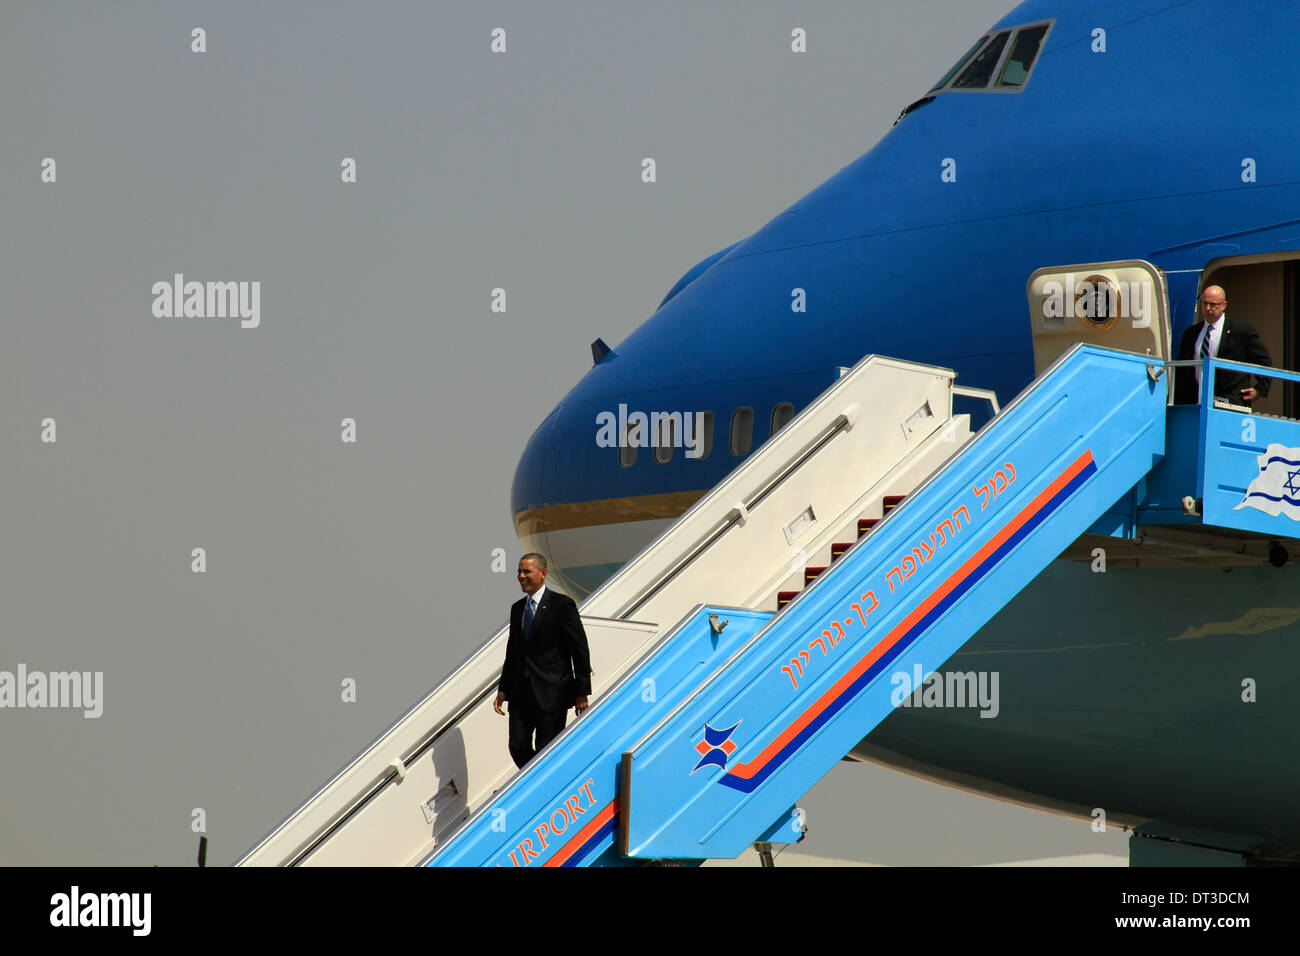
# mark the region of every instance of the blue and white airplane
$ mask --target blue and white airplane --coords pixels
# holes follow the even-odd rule
[[[963,385],[993,389],[1005,403],[1037,374],[1026,286],[1036,272],[1124,260],[1150,262],[1167,290],[1173,344],[1195,320],[1200,291],[1212,282],[1227,290],[1228,313],[1256,325],[1279,367],[1300,368],[1300,135],[1294,122],[1300,95],[1300,6],[1203,0],[1136,0],[1124,3],[1029,0],[996,24],[867,153],[755,232],[695,265],[673,285],[652,316],[615,348],[593,343],[594,366],[537,428],[517,465],[511,505],[521,542],[551,558],[554,580],[577,597],[589,593],[866,353],[955,368]],[[1300,858],[1300,771],[1288,755],[1300,716],[1300,586],[1295,568],[1246,561],[1211,542],[1170,553],[1167,561],[1120,560],[1104,575],[1075,560],[1058,560],[963,648],[963,665],[1001,673],[1002,707],[997,721],[961,709],[897,709],[853,754],[974,791],[1047,809],[1141,825],[1142,832],[1250,863]],[[595,441],[600,417],[620,408],[704,413],[701,452],[603,447]],[[1292,389],[1278,388],[1258,410],[1300,418]],[[1241,701],[1246,680],[1258,682],[1257,701]]]

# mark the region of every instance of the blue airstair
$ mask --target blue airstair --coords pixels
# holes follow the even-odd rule
[[[1082,533],[1120,531],[1146,502],[1142,482],[1165,457],[1167,417],[1178,410],[1167,407],[1166,365],[1156,358],[1079,345],[1066,354],[798,596],[776,613],[700,605],[682,620],[608,694],[479,810],[426,860],[428,865],[613,865],[735,857],[756,842],[794,842],[801,833],[795,802],[899,704],[893,672],[931,671],[945,661]]]

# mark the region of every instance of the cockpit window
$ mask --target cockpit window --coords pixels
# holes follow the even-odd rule
[[[1037,56],[1048,29],[1048,25],[1040,25],[1020,30],[1012,45],[1010,53],[1004,65],[996,85],[1000,88],[1017,88],[1023,86]]]
[[[976,41],[976,42],[931,89],[932,92],[945,86],[948,82],[968,61],[984,44],[989,37],[985,36]]]
[[[916,106],[933,100],[933,95],[942,91],[977,92],[991,90],[1006,92],[1019,92],[1026,84],[1052,25],[1052,21],[1008,29],[981,37],[931,90],[927,96],[908,109],[904,114]]]
[[[1010,31],[1005,31],[996,35],[978,54],[962,72],[953,83],[953,89],[982,89],[988,85],[1004,48],[1010,36]]]

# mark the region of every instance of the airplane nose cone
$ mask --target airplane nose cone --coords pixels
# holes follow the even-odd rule
[[[547,555],[546,539],[541,510],[546,504],[543,491],[548,445],[559,411],[557,407],[537,428],[529,439],[516,467],[512,485],[510,507],[517,535],[525,551],[534,551]]]
[[[600,521],[591,522],[587,513],[589,489],[582,485],[592,466],[591,457],[596,448],[591,435],[585,435],[579,422],[588,420],[586,413],[564,402],[548,416],[529,439],[517,465],[511,492],[511,513],[523,552],[537,552],[547,557],[549,572],[547,583],[577,600],[584,598],[615,571],[625,558],[610,561],[608,536]]]

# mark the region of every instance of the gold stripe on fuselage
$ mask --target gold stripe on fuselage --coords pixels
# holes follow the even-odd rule
[[[524,510],[514,516],[516,531],[519,538],[548,532],[645,520],[676,519],[707,493],[708,489],[692,491],[665,493],[633,497],[617,498],[550,506]]]

